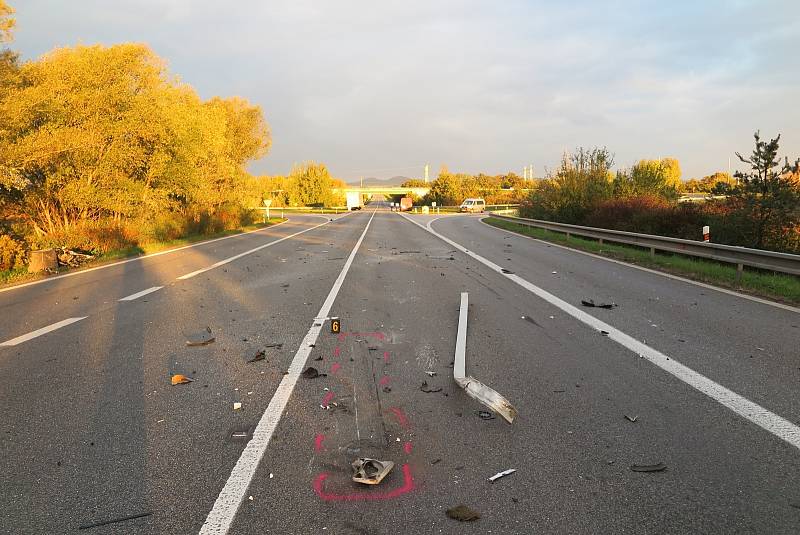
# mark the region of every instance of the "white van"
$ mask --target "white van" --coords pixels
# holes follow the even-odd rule
[[[459,208],[459,212],[484,212],[486,207],[485,199],[481,198],[466,198],[462,203]]]

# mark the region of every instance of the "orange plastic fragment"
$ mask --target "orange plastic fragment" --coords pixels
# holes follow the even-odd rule
[[[192,382],[193,380],[190,378],[181,374],[176,374],[172,376],[171,381],[172,385],[185,384]]]

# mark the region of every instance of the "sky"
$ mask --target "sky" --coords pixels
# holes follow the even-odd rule
[[[422,176],[424,164],[430,164],[433,178],[443,164],[454,172],[499,174],[533,165],[535,176],[543,176],[557,165],[562,153],[578,147],[607,147],[615,156],[616,167],[628,167],[641,158],[678,157],[686,179],[729,169],[743,169],[734,152],[751,153],[756,129],[766,138],[782,134],[781,155],[800,157],[800,5],[796,0],[586,1],[468,1],[238,0],[234,2],[195,0],[8,0],[18,19],[13,47],[31,60],[57,46],[133,41],[148,43],[180,79],[191,84],[202,97],[239,95],[261,106],[272,133],[271,153],[250,168],[260,174],[286,174],[295,163],[311,160],[326,163],[334,175],[349,181],[364,177]]]

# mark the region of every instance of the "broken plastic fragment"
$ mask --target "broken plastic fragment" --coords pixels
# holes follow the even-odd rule
[[[494,414],[488,411],[478,410],[480,411],[476,411],[476,414],[482,419],[486,420],[490,420],[495,418]]]
[[[460,505],[449,509],[445,512],[449,518],[464,522],[468,521],[472,521],[476,520],[480,518],[480,514],[477,512],[464,505]]]
[[[379,484],[392,469],[395,464],[391,461],[383,461],[367,458],[358,458],[351,463],[353,471],[352,481],[372,485]]]
[[[626,414],[625,413],[624,417],[631,422],[636,422],[638,416],[630,416]]]
[[[190,378],[181,374],[176,374],[171,377],[171,385],[186,384],[190,383],[194,380]]]
[[[437,375],[437,372],[433,371],[427,371],[425,372],[428,376],[433,377]]]
[[[663,471],[668,467],[663,463],[656,463],[658,464],[646,465],[639,465],[635,464],[631,466],[631,470],[637,472],[658,472]]]
[[[198,332],[193,333],[187,336],[186,345],[189,346],[202,346],[207,345],[215,341],[215,338],[212,333],[210,327],[206,327],[206,329]]]
[[[493,483],[496,480],[516,472],[516,469],[507,469],[509,470],[502,471],[488,478],[489,481]]]
[[[505,268],[501,268],[501,272],[505,274],[513,274],[514,272]]]
[[[442,387],[430,387],[426,381],[424,381],[421,386],[420,390],[425,393],[434,393],[442,391]]]
[[[260,361],[265,359],[265,355],[266,355],[265,351],[262,349],[258,349],[253,352],[248,356],[247,361],[249,363]]]
[[[242,407],[242,403],[240,402],[234,402],[233,405],[233,410],[240,410]]]
[[[305,379],[313,379],[322,376],[326,376],[326,374],[321,374],[316,368],[312,367],[307,367],[300,375]]]

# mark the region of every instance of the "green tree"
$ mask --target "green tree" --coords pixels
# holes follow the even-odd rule
[[[541,219],[548,219],[570,223],[579,223],[601,202],[612,195],[612,175],[613,155],[605,148],[595,148],[591,149],[579,148],[571,154],[564,154],[559,168],[548,178],[542,181],[530,195],[522,208],[523,215]]]
[[[424,199],[425,203],[435,202],[441,206],[454,205],[461,202],[462,192],[462,186],[460,178],[449,172],[446,166],[442,166],[439,175],[430,185],[431,189]]]
[[[325,165],[309,161],[293,168],[289,176],[289,199],[291,204],[297,206],[329,206],[337,204],[333,191],[334,181]]]
[[[677,188],[680,184],[680,171],[678,162],[674,159],[664,159],[660,160],[641,160],[629,169],[618,172],[613,181],[614,197],[628,197],[653,195],[670,199],[676,198],[678,193]]]
[[[424,181],[425,180],[417,179],[411,179],[404,181],[401,185],[401,187],[427,187],[429,184]]]
[[[736,154],[740,161],[750,166],[750,170],[743,172],[738,171],[733,175],[741,181],[730,193],[729,202],[741,219],[741,225],[747,245],[757,248],[783,248],[790,233],[797,232],[797,228],[800,223],[800,157],[792,165],[785,156],[782,164],[778,155],[780,135],[768,142],[760,140],[760,132],[754,133],[755,147],[751,156],[746,158],[737,152]]]

